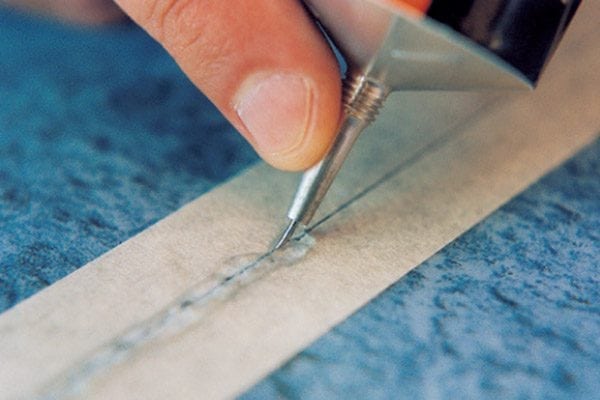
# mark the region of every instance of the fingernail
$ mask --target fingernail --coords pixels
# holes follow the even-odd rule
[[[300,146],[309,128],[312,114],[312,89],[309,81],[301,76],[292,74],[275,74],[259,78],[253,77],[243,86],[235,107],[238,115],[252,137],[253,141],[259,152],[274,154],[291,152]]]

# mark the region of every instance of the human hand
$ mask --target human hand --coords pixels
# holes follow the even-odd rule
[[[332,142],[338,124],[341,106],[341,82],[336,61],[331,51],[299,0],[146,0],[116,0],[117,4],[168,51],[195,85],[206,94],[222,113],[254,147],[260,156],[275,167],[288,170],[306,169],[320,160]],[[57,15],[80,22],[99,22],[97,18],[85,17],[85,9],[99,11],[99,7],[106,6],[104,17],[113,16],[109,2],[101,0],[7,0],[15,2],[24,2],[38,8],[44,5]]]
[[[266,161],[278,168],[292,170],[305,169],[318,161],[325,153],[334,137],[340,114],[341,83],[336,61],[326,43],[298,0],[239,0],[235,1],[213,0],[116,0],[125,12],[166,48],[195,85],[202,90]]]

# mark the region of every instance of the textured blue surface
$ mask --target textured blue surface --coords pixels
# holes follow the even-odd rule
[[[24,17],[0,10],[0,312],[93,259],[255,161],[255,154],[223,119],[209,102],[191,85],[164,51],[140,30],[131,25],[95,30],[82,30]]]
[[[538,183],[429,260],[246,394],[250,398],[600,398],[600,145],[598,141],[574,159]],[[0,312],[62,277],[255,161],[255,154],[182,75],[167,55],[140,31],[130,25],[86,32],[0,11],[0,283]]]
[[[600,140],[576,157],[546,177],[406,276],[346,321],[316,342],[246,394],[243,399],[295,398],[370,398],[527,399],[529,398],[600,399]]]

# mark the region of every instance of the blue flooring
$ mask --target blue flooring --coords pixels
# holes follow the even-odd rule
[[[0,9],[0,174],[0,311],[6,309],[85,264],[249,165],[257,159],[253,151],[215,109],[184,76],[163,49],[132,24],[101,29],[75,29],[37,19],[31,19]]]

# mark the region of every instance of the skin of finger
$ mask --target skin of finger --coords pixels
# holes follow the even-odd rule
[[[235,94],[247,78],[260,73],[296,73],[308,78],[316,89],[313,101],[315,112],[311,132],[296,150],[287,154],[260,154],[266,161],[279,168],[289,170],[298,170],[307,168],[320,160],[329,147],[335,135],[339,120],[341,104],[341,82],[338,67],[333,55],[317,28],[299,2],[295,0],[249,0],[227,1],[197,0],[154,0],[141,2],[136,0],[117,0],[118,4],[153,37],[161,43],[174,58],[193,83],[203,91],[242,134],[252,143],[252,139],[234,109]]]

